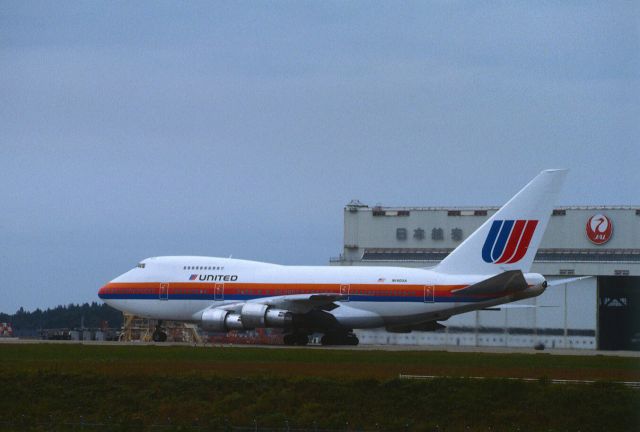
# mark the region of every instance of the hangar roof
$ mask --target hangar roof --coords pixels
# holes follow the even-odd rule
[[[435,264],[450,252],[500,207],[494,206],[455,207],[447,206],[417,207],[387,207],[379,206],[369,207],[355,200],[344,207],[344,239],[343,252],[340,258],[332,259],[332,264],[353,265],[357,264],[426,266]],[[546,274],[640,275],[640,206],[626,205],[584,205],[580,206],[558,206],[554,210],[534,263],[534,270]],[[605,215],[613,228],[606,241],[598,244],[589,239],[587,228],[590,218],[600,214]]]

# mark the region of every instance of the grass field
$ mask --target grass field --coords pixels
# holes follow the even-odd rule
[[[224,430],[226,426],[291,427],[350,430],[402,430],[563,431],[638,430],[640,426],[640,392],[610,381],[640,381],[640,363],[636,358],[580,356],[392,351],[239,348],[225,347],[210,348],[146,346],[25,345],[2,344],[0,348],[2,363],[0,402],[0,428],[7,430],[38,429],[42,430],[82,428],[88,430],[158,429],[195,430],[199,429]],[[448,377],[425,381],[398,380],[398,374],[440,375]],[[602,381],[594,384],[550,385],[549,378]],[[506,377],[538,378],[536,383],[500,379]],[[493,377],[488,380],[464,379],[470,376]]]

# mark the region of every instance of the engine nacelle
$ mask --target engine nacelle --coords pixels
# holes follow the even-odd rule
[[[240,315],[233,313],[229,313],[231,314],[228,314],[225,320],[225,324],[227,328],[227,330],[242,330],[245,328],[242,323],[242,321]]]
[[[290,326],[293,320],[293,315],[289,311],[273,308],[267,305],[256,303],[246,303],[242,308],[242,309],[240,314],[243,326],[248,329],[268,327],[286,327]]]
[[[239,315],[223,309],[208,309],[203,312],[201,319],[201,326],[206,330],[221,332],[226,332],[230,330],[239,330],[244,329],[241,319]]]
[[[208,309],[203,312],[201,318],[201,326],[206,330],[221,332],[226,332],[232,330],[238,330],[271,327],[290,327],[293,320],[293,315],[289,311],[273,308],[267,305],[255,303],[248,303],[242,306],[240,315],[231,311],[220,309]]]

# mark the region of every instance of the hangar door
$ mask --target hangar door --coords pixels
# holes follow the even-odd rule
[[[607,350],[640,350],[640,277],[613,276],[609,277],[598,277],[598,349]]]

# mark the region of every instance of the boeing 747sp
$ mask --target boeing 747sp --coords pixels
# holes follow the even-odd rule
[[[288,266],[228,258],[173,256],[149,258],[100,288],[99,297],[115,308],[131,314],[161,320],[173,320],[197,323],[207,330],[221,332],[269,327],[285,329],[285,344],[306,345],[311,333],[323,333],[322,343],[327,345],[358,344],[354,329],[381,328],[396,332],[427,331],[444,327],[437,321],[444,321],[453,315],[497,306],[540,295],[548,285],[543,275],[529,272],[566,174],[566,170],[547,170],[540,173],[441,262],[433,268],[304,266]],[[154,334],[154,340],[167,339],[159,328]]]

